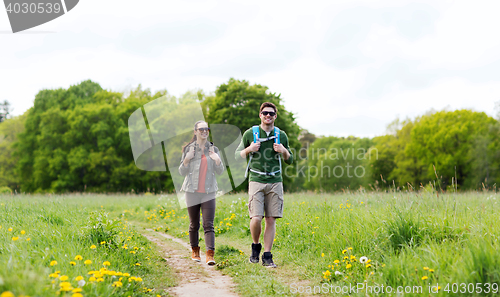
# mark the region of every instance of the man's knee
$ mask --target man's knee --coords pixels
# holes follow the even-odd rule
[[[252,222],[260,223],[262,221],[263,217],[261,216],[253,216],[251,219]]]
[[[276,220],[276,218],[274,217],[266,217],[265,220],[266,224],[275,224]]]

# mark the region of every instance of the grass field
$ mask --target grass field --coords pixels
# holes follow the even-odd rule
[[[500,281],[500,223],[500,195],[494,192],[441,194],[427,192],[415,193],[372,193],[359,192],[340,194],[290,194],[285,196],[284,218],[278,221],[273,253],[278,269],[268,269],[248,262],[251,241],[248,227],[247,194],[229,195],[218,198],[216,216],[216,252],[217,268],[233,277],[242,296],[280,295],[290,296],[314,294],[364,296],[368,295],[443,296],[494,296],[498,294]],[[0,197],[0,268],[0,292],[11,291],[17,296],[45,296],[81,294],[85,296],[163,296],[163,289],[176,283],[175,277],[152,246],[139,234],[144,226],[188,240],[187,232],[189,221],[186,209],[179,209],[176,196],[105,196],[79,195],[57,196],[18,196]],[[86,282],[82,287],[78,283],[79,275]],[[92,264],[84,265],[85,260],[90,260]],[[79,254],[83,260],[74,260]],[[390,286],[392,294],[386,293]],[[110,266],[102,265],[107,260]]]

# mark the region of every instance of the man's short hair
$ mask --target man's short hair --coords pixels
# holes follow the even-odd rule
[[[260,107],[260,111],[261,113],[263,109],[267,107],[270,107],[274,109],[275,113],[279,112],[277,111],[277,107],[273,103],[269,102],[264,102]]]

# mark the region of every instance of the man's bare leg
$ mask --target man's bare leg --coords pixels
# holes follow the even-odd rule
[[[255,216],[251,218],[250,225],[250,230],[253,242],[254,243],[256,244],[259,243],[261,232],[262,226],[261,228],[262,221],[262,217],[260,216]]]
[[[264,241],[264,252],[270,252],[272,248],[275,236],[276,228],[276,218],[274,217],[266,217],[265,220]]]

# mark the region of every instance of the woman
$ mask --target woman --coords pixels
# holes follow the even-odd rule
[[[218,148],[208,141],[209,130],[207,122],[199,121],[195,123],[193,137],[189,143],[184,146],[181,161],[179,168],[179,173],[185,177],[181,191],[185,191],[186,201],[190,221],[189,232],[190,242],[192,249],[192,259],[201,263],[199,241],[200,211],[202,213],[206,247],[206,261],[208,265],[215,265],[214,257],[215,243],[214,221],[216,204],[215,196],[217,189],[217,183],[215,177],[215,172],[219,175],[223,172],[224,166],[220,157]]]

